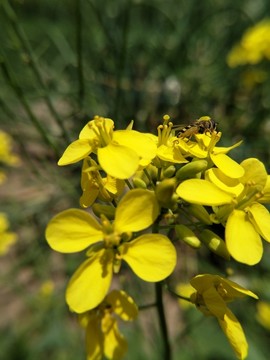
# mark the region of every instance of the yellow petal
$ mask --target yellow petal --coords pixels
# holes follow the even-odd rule
[[[263,190],[263,196],[259,199],[260,203],[270,203],[270,175],[268,175],[267,178],[265,186]]]
[[[240,183],[238,179],[231,178],[225,175],[224,174],[220,169],[216,168],[210,168],[212,169],[208,169],[205,173],[205,179],[213,183],[217,186],[222,190],[226,192],[230,193],[236,196],[237,197],[244,189],[244,184]]]
[[[158,147],[157,151],[157,155],[161,160],[168,161],[174,163],[184,163],[188,162],[183,156],[180,151],[180,148],[178,147],[169,147],[165,145],[162,145]]]
[[[176,251],[172,243],[166,236],[159,234],[145,234],[128,243],[124,243],[122,246],[122,257],[129,265],[138,277],[146,281],[152,282],[161,281],[170,275],[175,267],[176,263]]]
[[[138,313],[138,308],[134,301],[125,291],[113,290],[107,295],[106,300],[112,307],[113,312],[120,316],[122,320],[128,321],[133,320],[137,317]]]
[[[256,229],[260,234],[266,241],[270,242],[270,215],[268,210],[262,205],[256,202],[257,203],[253,203],[248,209],[248,212],[250,216],[250,220]]]
[[[104,334],[104,355],[105,355],[107,359],[118,360],[118,359],[122,359],[127,351],[128,346],[127,343],[126,339],[124,337],[120,332],[117,325],[116,319],[110,317],[110,321],[108,321],[108,319],[103,318],[102,320],[103,324],[102,325]],[[107,318],[111,315],[107,314]],[[105,320],[108,324],[104,324]]]
[[[215,185],[205,180],[199,179],[190,179],[181,183],[176,190],[177,194],[186,201],[195,204],[207,205],[212,206],[227,204],[231,203],[233,199],[232,195],[229,194],[221,190]]]
[[[221,154],[211,154],[211,158],[214,164],[227,176],[233,178],[241,178],[244,174],[244,170],[242,166],[225,154],[219,153]]]
[[[156,156],[157,148],[156,144],[151,137],[137,131],[133,130],[118,130],[113,133],[113,140],[119,144],[129,148],[136,152],[140,159],[145,159],[152,160]]]
[[[267,173],[264,164],[257,159],[255,158],[249,158],[241,162],[241,166],[244,168],[245,172],[244,176],[240,179],[243,184],[252,184],[252,186],[256,186],[256,188],[260,191],[264,189],[267,179]]]
[[[262,242],[260,236],[257,232],[254,227],[249,220],[247,215],[244,211],[240,210],[234,210],[230,215],[227,221],[225,232],[225,236],[227,248],[233,258],[238,261],[245,264],[250,265],[254,265],[258,263],[261,259],[263,253],[263,249]]]
[[[99,193],[99,188],[92,184],[91,183],[87,189],[88,190],[83,191],[83,193],[80,198],[79,202],[81,207],[86,208],[92,205],[97,198],[97,197]]]
[[[103,354],[103,335],[100,329],[99,322],[99,318],[95,316],[93,316],[89,318],[89,320],[88,325],[86,329],[86,344],[87,360],[102,360]]]
[[[140,189],[135,189],[128,192],[122,199],[119,203],[116,210],[114,227],[115,225],[115,230],[121,233],[128,232],[133,232],[142,230],[150,226],[154,222],[157,217],[159,213],[159,207],[154,193],[148,190]]]
[[[205,291],[204,291],[202,295],[206,306],[211,313],[218,318],[221,319],[223,318],[227,308],[226,303],[223,299],[218,293],[216,289],[213,286],[211,287]]]
[[[82,263],[70,279],[66,292],[66,300],[71,310],[77,313],[82,313],[92,309],[99,305],[106,295],[110,286],[113,272],[113,251],[111,250],[102,249],[98,252]]]
[[[45,234],[46,239],[53,250],[65,253],[70,253],[80,251],[95,243],[103,238],[103,234],[101,230],[101,227],[95,219],[85,211],[76,209],[68,209],[58,214],[48,223]]]
[[[233,299],[237,298],[241,298],[245,296],[250,296],[256,299],[258,299],[258,297],[256,294],[249,290],[232,281],[228,279],[225,279],[220,277],[220,282],[222,283],[222,287],[226,290],[227,293],[226,298],[230,298]]]
[[[127,179],[133,175],[138,168],[139,164],[139,158],[135,151],[125,146],[119,145],[113,142],[102,148],[98,148],[97,153],[99,162],[103,170],[108,174],[116,178],[121,179]]]
[[[241,325],[238,320],[231,311],[227,308],[227,310],[223,320],[219,319],[218,320],[221,327],[224,333],[228,339],[238,359],[246,359],[248,351],[248,346],[243,329],[242,329]]]
[[[73,142],[67,147],[62,156],[59,160],[58,163],[59,166],[63,166],[69,164],[75,163],[81,160],[86,157],[92,152],[92,148],[89,142],[89,140],[85,139],[80,139]]]

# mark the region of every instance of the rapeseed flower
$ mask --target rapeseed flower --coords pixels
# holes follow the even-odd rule
[[[146,135],[133,130],[122,130],[114,131],[114,122],[110,119],[97,116],[89,122],[82,130],[79,135],[79,139],[71,143],[67,148],[58,162],[59,166],[75,163],[85,158],[93,153],[97,155],[98,163],[105,172],[111,176],[120,179],[126,179],[130,177],[141,167],[147,166],[156,155],[156,145],[152,138]]]
[[[264,19],[256,24],[252,27],[248,28],[244,34],[239,44],[235,45],[228,55],[227,62],[230,67],[235,67],[241,65],[250,64],[252,65],[257,64],[264,59],[270,60],[270,19]]]
[[[194,277],[190,282],[190,283],[196,291],[190,297],[192,303],[196,305],[197,309],[201,311],[206,316],[215,316],[217,319],[223,331],[231,345],[238,359],[246,359],[248,351],[248,346],[244,332],[241,325],[235,316],[227,306],[228,303],[236,299],[248,296],[258,299],[257,295],[234,282],[216,275],[206,274],[202,274]]]
[[[119,271],[122,260],[126,261],[138,277],[146,281],[154,282],[162,280],[171,274],[176,264],[176,251],[170,240],[162,234],[144,234],[132,239],[132,233],[146,229],[155,221],[159,213],[159,206],[153,192],[141,189],[136,189],[127,192],[118,204],[115,213],[115,221],[111,223],[103,216],[100,223],[91,215],[83,210],[71,209],[62,212],[55,216],[49,223],[46,230],[46,237],[49,244],[54,250],[66,253],[78,252],[90,247],[87,253],[88,257],[75,272],[70,281],[66,293],[66,300],[71,309],[77,313],[81,313],[94,308],[103,300],[109,289],[113,273]]]
[[[124,291],[112,290],[96,308],[79,315],[79,321],[82,327],[84,327],[86,332],[86,342],[87,360],[101,360],[104,354],[107,359],[122,359],[127,351],[127,342],[123,335],[120,332],[118,327],[116,314],[123,321],[132,321],[138,316],[138,309],[132,298]]]

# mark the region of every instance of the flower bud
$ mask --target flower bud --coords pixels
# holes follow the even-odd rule
[[[210,225],[213,223],[210,217],[210,215],[207,211],[204,206],[196,204],[190,204],[188,208],[188,212],[203,223],[203,224]]]
[[[183,166],[178,170],[176,174],[176,178],[179,180],[183,180],[196,177],[197,174],[207,169],[208,164],[206,160],[195,160]]]
[[[185,243],[195,249],[200,248],[201,244],[201,242],[191,229],[190,229],[186,226],[182,224],[178,225],[176,225],[175,228],[176,234],[180,241],[181,240],[185,242]]]
[[[147,189],[147,186],[144,180],[138,177],[134,177],[133,180],[133,184],[135,188],[146,189]]]
[[[156,188],[156,195],[157,199],[161,206],[166,208],[170,208],[174,207],[176,203],[176,199],[173,200],[173,196],[175,187],[175,180],[176,179],[173,178],[169,179],[165,179],[163,180],[159,183],[158,184]]]
[[[176,169],[174,165],[172,165],[168,167],[163,171],[163,174],[164,178],[170,178],[174,176],[175,174]]]
[[[115,213],[115,209],[113,206],[109,205],[104,205],[97,203],[96,203],[92,205],[92,209],[95,215],[99,217],[103,214],[104,215],[105,215],[107,219],[112,220],[114,219]]]
[[[219,256],[223,257],[224,259],[228,260],[230,259],[230,255],[228,251],[224,240],[217,235],[213,232],[207,229],[204,229],[200,234],[200,238],[203,243],[213,252]]]

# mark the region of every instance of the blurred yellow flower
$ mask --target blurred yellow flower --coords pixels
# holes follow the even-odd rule
[[[256,318],[259,323],[268,330],[270,331],[270,302],[260,301],[257,303],[257,311]]]
[[[9,226],[9,222],[7,217],[6,214],[2,213],[0,213],[0,255],[5,255],[8,251],[12,244],[13,245],[17,240],[17,234],[13,232],[9,232],[8,230]]]
[[[235,45],[229,53],[227,57],[227,62],[230,67],[235,67],[240,65],[251,64],[256,64],[260,62],[264,59],[270,60],[270,19],[264,19],[256,24],[252,27],[248,28],[243,35],[241,40],[239,44]]]

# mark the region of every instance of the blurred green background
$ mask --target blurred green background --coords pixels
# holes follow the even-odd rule
[[[21,166],[7,170],[8,181],[0,187],[0,211],[7,213],[11,224],[10,228],[18,233],[19,240],[0,260],[1,309],[0,328],[0,360],[68,360],[85,358],[83,334],[76,321],[76,317],[69,313],[64,300],[65,287],[69,277],[83,258],[83,254],[66,256],[52,252],[45,241],[44,230],[49,219],[58,212],[72,206],[78,207],[80,165],[75,165],[65,168],[58,168],[56,163],[66,146],[77,137],[79,130],[96,114],[114,119],[117,129],[123,128],[134,118],[136,129],[154,133],[164,114],[169,114],[175,124],[186,124],[204,115],[209,115],[219,123],[219,128],[223,133],[222,144],[228,146],[243,138],[244,143],[230,154],[239,161],[247,157],[257,157],[264,162],[268,171],[270,166],[270,93],[269,60],[265,59],[256,64],[248,64],[232,68],[227,65],[228,52],[240,41],[245,30],[270,15],[270,2],[266,0],[223,1],[219,0],[190,1],[178,0],[98,0],[66,0],[26,0],[10,1],[2,0],[0,8],[0,60],[1,64],[0,83],[1,129],[13,136],[15,152],[21,157]],[[199,359],[233,359],[233,353],[214,319],[205,319],[194,310],[181,311],[169,295],[166,299],[168,316],[176,359],[186,360]],[[155,312],[146,310],[141,313],[138,324],[123,325],[122,329],[129,340],[129,352],[126,359],[161,359],[157,323],[151,324]],[[252,300],[242,301],[232,307],[243,325],[250,345],[249,360],[269,359],[269,331],[256,321],[256,303]],[[270,246],[266,245],[262,262],[256,268],[232,263],[229,264],[242,283],[258,294],[262,300],[270,301]],[[191,272],[219,272],[225,265],[213,257],[198,258],[195,252],[188,251],[182,269],[186,273],[186,263],[192,263]],[[132,283],[126,286],[140,305],[154,296],[150,284],[145,296],[139,296],[144,290],[143,285],[132,278]],[[264,74],[263,81],[251,76],[258,71]],[[179,271],[179,281],[185,278]]]

